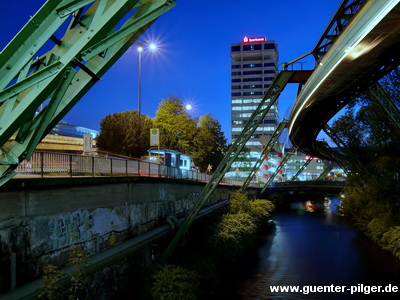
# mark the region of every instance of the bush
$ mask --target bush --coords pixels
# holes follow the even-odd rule
[[[387,232],[383,234],[382,239],[383,248],[390,251],[392,253],[397,257],[400,258],[400,226],[396,226],[391,228],[387,231]]]
[[[255,218],[257,223],[261,223],[264,222],[270,218],[275,207],[271,201],[261,199],[257,199],[255,200],[250,202],[250,214]]]
[[[230,213],[232,214],[243,213],[247,213],[251,210],[250,206],[250,202],[248,198],[247,194],[244,193],[239,191],[236,191],[231,193],[232,197],[230,201],[229,208]]]
[[[88,256],[83,247],[77,243],[75,243],[70,247],[68,263],[74,268],[69,275],[58,267],[53,265],[49,265],[44,268],[44,287],[39,291],[38,296],[39,299],[53,300],[70,299],[84,299],[86,294],[84,282],[86,278],[86,274],[85,270],[88,263]]]
[[[199,293],[199,284],[198,275],[194,272],[188,270],[182,267],[173,265],[165,265],[155,272],[153,276],[154,281],[151,290],[151,294],[154,299],[159,300],[197,300]]]
[[[234,261],[246,252],[246,251],[255,241],[258,233],[263,223],[267,221],[271,216],[274,206],[271,201],[259,199],[252,201],[248,199],[247,195],[239,191],[232,193],[232,198],[230,201],[230,212],[222,217],[221,221],[216,226],[214,234],[214,239],[215,251],[223,260]]]

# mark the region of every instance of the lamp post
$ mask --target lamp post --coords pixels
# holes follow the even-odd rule
[[[140,118],[141,108],[141,59],[143,48],[142,44],[139,44],[137,49],[138,53],[138,114]]]
[[[138,113],[139,117],[141,113],[141,73],[142,57],[142,53],[144,49],[144,43],[138,43],[137,52],[138,50]],[[154,52],[157,50],[157,46],[155,43],[150,42],[146,43],[147,47],[147,48],[150,52]]]

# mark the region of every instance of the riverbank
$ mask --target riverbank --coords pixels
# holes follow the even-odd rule
[[[345,190],[345,196],[342,200],[342,212],[348,216],[354,221],[355,225],[375,243],[383,249],[389,251],[400,260],[400,194],[399,184],[392,182],[372,182],[363,186],[362,188],[354,188],[357,178],[350,178]]]
[[[229,211],[221,217],[211,217],[204,223],[193,224],[189,232],[184,245],[180,245],[165,266],[158,266],[146,279],[141,292],[137,294],[137,299],[188,299],[216,299],[227,298],[227,286],[231,284],[240,278],[238,271],[242,269],[241,264],[248,251],[254,250],[259,234],[271,227],[270,219],[274,208],[272,202],[265,200],[257,200],[249,201],[246,195],[237,192],[232,194]],[[228,299],[234,299],[233,293]]]

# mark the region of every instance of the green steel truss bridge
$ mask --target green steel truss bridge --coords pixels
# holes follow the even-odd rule
[[[29,158],[40,141],[83,96],[155,20],[174,5],[173,1],[159,0],[138,1],[129,0],[48,0],[31,20],[0,54],[0,185],[13,177],[15,169],[21,161]],[[284,69],[278,74],[235,142],[231,147],[204,188],[163,255],[163,260],[167,259],[190,226],[207,200],[221,181],[252,135],[288,83],[299,83],[299,91],[289,120],[282,122],[273,135],[273,142],[267,145],[260,157],[260,161],[265,157],[284,129],[288,129],[290,139],[294,146],[292,151],[301,151],[311,156],[324,158],[341,163],[351,161],[351,154],[335,152],[324,143],[316,141],[320,130],[330,132],[326,124],[337,112],[361,93],[365,91],[386,110],[388,118],[399,128],[400,113],[377,83],[379,79],[399,65],[400,57],[400,0],[344,0],[314,48],[308,53],[283,65]],[[308,55],[314,55],[316,67],[310,71],[288,71],[287,66]],[[53,49],[38,56],[39,48],[52,43]],[[58,37],[59,31],[65,22],[69,23],[62,38]],[[118,25],[128,13],[134,11],[122,26]],[[45,103],[45,109],[36,115],[37,108]],[[13,134],[16,139],[10,144],[5,144]],[[246,189],[249,179],[242,185],[242,190]],[[249,176],[257,172],[256,167]]]

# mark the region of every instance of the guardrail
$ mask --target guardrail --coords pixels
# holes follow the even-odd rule
[[[195,181],[208,182],[212,177],[212,175],[195,171],[183,169],[176,167],[171,167],[151,162],[131,159],[127,159],[111,157],[102,157],[83,155],[61,153],[41,152],[38,151],[33,153],[29,161],[22,161],[15,171],[20,175],[45,177],[56,176],[89,176],[93,177],[98,176],[132,176],[153,177],[176,178],[191,180]],[[238,186],[242,186],[243,181],[225,178],[220,182],[223,184]],[[259,187],[258,183],[254,183],[255,186]]]

